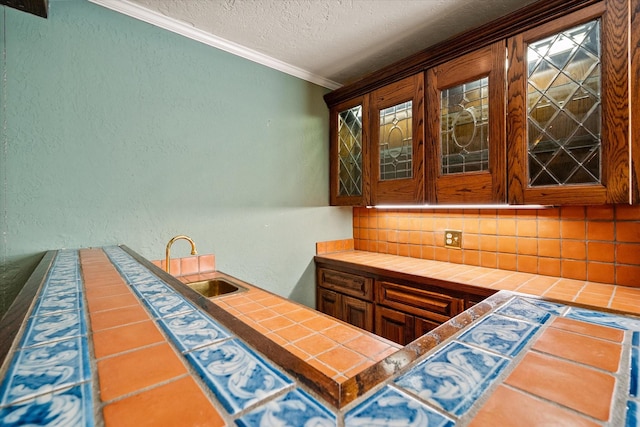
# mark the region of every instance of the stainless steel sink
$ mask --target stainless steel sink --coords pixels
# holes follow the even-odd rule
[[[207,280],[187,283],[187,286],[204,296],[210,298],[246,290],[246,289],[222,278],[216,278]]]

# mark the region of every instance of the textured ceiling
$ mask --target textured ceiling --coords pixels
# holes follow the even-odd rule
[[[129,2],[157,14],[172,18],[189,26],[304,70],[310,74],[342,85],[466,30],[485,23],[522,7],[533,0],[251,0],[129,0]]]

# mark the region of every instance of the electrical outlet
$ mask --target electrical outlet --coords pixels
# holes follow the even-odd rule
[[[451,248],[462,249],[462,231],[452,230],[445,230],[444,240],[445,242],[445,247]]]

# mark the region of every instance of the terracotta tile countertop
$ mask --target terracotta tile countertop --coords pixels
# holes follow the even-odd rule
[[[413,281],[428,280],[429,284],[455,288],[461,285],[489,289],[514,291],[542,297],[559,302],[570,303],[632,314],[640,314],[640,287],[636,288],[540,275],[465,265],[355,250],[316,255],[315,260],[324,264],[346,267],[388,276],[394,276]]]
[[[212,272],[189,279],[224,278],[245,287],[245,291],[209,300],[126,247],[111,246],[106,248],[52,251],[47,253],[0,325],[0,425],[129,426],[214,426],[305,425],[341,427],[371,425],[441,426],[640,426],[640,318],[553,302],[519,292],[501,291],[402,348],[352,328],[309,309],[221,273]],[[421,269],[400,259],[369,257],[367,253],[347,252],[345,258],[389,263],[384,267],[401,276]],[[437,266],[421,262],[422,273]],[[492,272],[476,271],[481,279]]]

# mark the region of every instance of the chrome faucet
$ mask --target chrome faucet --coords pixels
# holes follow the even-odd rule
[[[173,243],[178,240],[183,239],[189,241],[191,245],[191,255],[197,255],[196,247],[194,241],[189,237],[185,235],[179,235],[172,238],[168,243],[166,247],[166,251],[165,268],[168,274],[170,271],[170,250]]]

